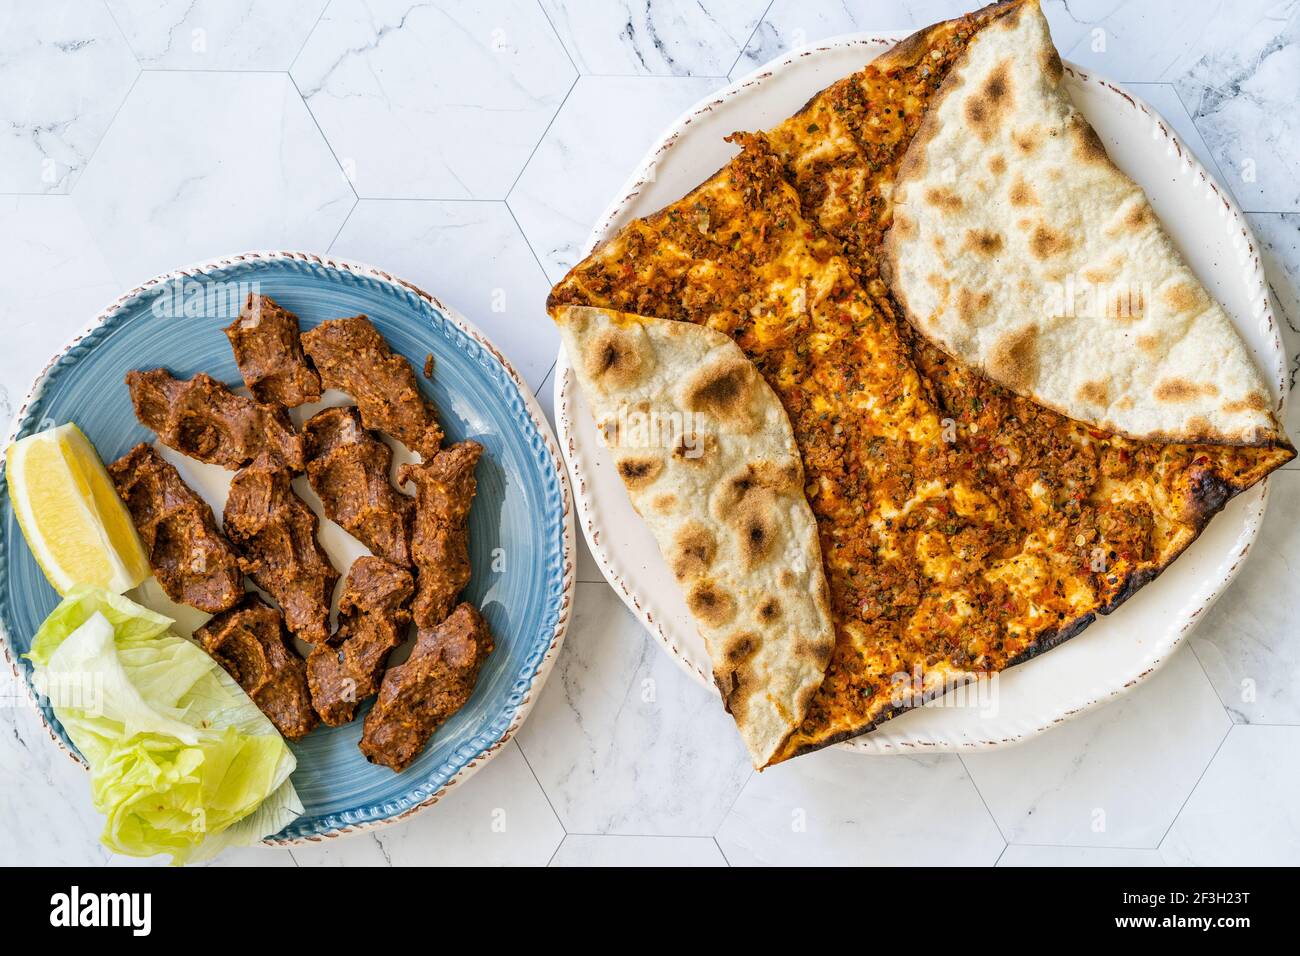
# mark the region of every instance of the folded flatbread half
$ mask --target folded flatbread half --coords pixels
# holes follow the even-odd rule
[[[730,337],[701,326],[587,307],[561,307],[553,313],[584,395],[638,513],[648,525],[677,580],[708,649],[717,686],[757,767],[765,766],[803,720],[830,659],[834,638],[815,520],[805,498],[803,469],[787,416],[775,394]]]
[[[1004,669],[1058,645],[1120,605],[1179,556],[1226,502],[1296,454],[1266,413],[1255,417],[1250,442],[1198,435],[1192,441],[1139,440],[1093,422],[1072,418],[984,373],[977,357],[954,356],[914,330],[886,280],[884,239],[894,220],[895,179],[933,102],[980,38],[1042,16],[1035,3],[1014,0],[927,28],[815,96],[800,112],[771,131],[733,135],[741,150],[726,166],[679,201],[628,225],[600,245],[553,289],[547,305],[555,317],[567,306],[589,306],[708,327],[734,340],[785,408],[805,473],[805,496],[816,518],[835,634],[832,658],[801,722],[769,762],[775,762],[856,736],[960,683]],[[1035,60],[1044,76],[1060,71],[1050,43]],[[1225,399],[1237,399],[1244,381],[1215,379]],[[1022,270],[1007,251],[1006,270]]]
[[[1113,164],[1098,136],[1066,94],[1061,63],[1037,3],[1025,3],[1013,16],[1004,16],[972,38],[937,91],[901,162],[893,192],[893,222],[885,246],[885,263],[895,297],[916,329],[940,348],[1015,392],[1078,420],[1137,439],[1267,446],[1282,440],[1269,389],[1223,308],[1212,299],[1173,244],[1140,188]]]

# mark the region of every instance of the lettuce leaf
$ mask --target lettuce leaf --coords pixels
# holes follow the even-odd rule
[[[284,740],[237,683],[197,645],[167,632],[169,620],[101,588],[78,587],[51,613],[36,635],[30,657],[36,665],[35,680],[70,737],[90,765],[93,803],[107,819],[101,839],[110,850],[137,857],[169,852],[175,864],[207,859],[228,846],[253,844],[281,828],[304,811],[289,778],[297,762]]]

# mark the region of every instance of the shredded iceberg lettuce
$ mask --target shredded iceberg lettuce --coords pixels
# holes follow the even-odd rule
[[[302,814],[303,809],[289,778],[297,762],[280,734],[233,679],[197,645],[167,632],[170,620],[100,587],[75,587],[41,625],[30,652],[37,689],[49,698],[56,716],[90,766],[94,806],[107,818],[101,841],[112,851],[138,857],[169,852],[174,863],[198,862],[229,846],[254,844]]]

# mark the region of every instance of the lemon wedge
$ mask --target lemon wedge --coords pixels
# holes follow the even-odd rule
[[[69,423],[28,436],[10,445],[6,452],[6,477],[13,508],[28,545],[52,586],[62,595],[78,584],[94,584],[119,594],[139,585],[152,571],[130,517],[94,447],[76,425]]]

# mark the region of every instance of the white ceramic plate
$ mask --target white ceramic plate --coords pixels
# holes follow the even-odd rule
[[[1265,482],[1233,500],[1177,562],[1114,613],[1056,649],[999,675],[995,696],[978,705],[953,706],[953,694],[895,718],[877,730],[839,746],[869,753],[987,748],[1019,741],[1124,692],[1159,668],[1235,575],[1260,529],[1267,493]],[[1285,356],[1252,234],[1240,210],[1153,109],[1117,85],[1067,63],[1066,84],[1073,101],[1095,127],[1116,163],[1139,183],[1201,280],[1227,309],[1281,403],[1286,391]],[[591,235],[588,249],[632,220],[678,199],[725,164],[736,151],[722,138],[733,131],[769,129],[799,109],[813,94],[862,66],[906,35],[896,34],[842,36],[790,54],[759,69],[688,111],[651,150]],[[571,474],[579,523],[602,572],[623,600],[687,671],[712,689],[707,652],[652,536],[635,513],[581,397],[563,349],[557,365],[555,408],[560,441]]]

